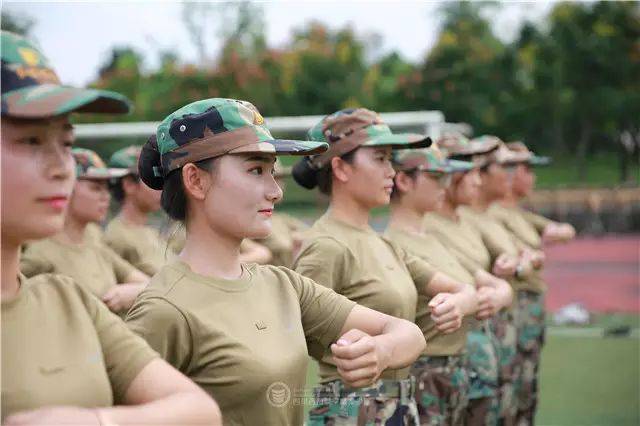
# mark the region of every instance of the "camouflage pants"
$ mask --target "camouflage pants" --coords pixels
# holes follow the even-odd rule
[[[517,398],[518,408],[516,423],[520,426],[533,425],[535,413],[537,407],[538,385],[538,373],[541,350],[544,340],[544,298],[542,294],[526,291],[519,291],[517,295],[518,307],[516,321],[518,332],[518,350],[522,368],[519,382]]]
[[[339,379],[329,383],[318,385],[314,390],[315,406],[309,413],[309,426],[331,425],[358,426],[383,425],[394,426],[415,426],[419,425],[418,411],[414,396],[415,392],[415,379],[409,379],[398,382],[394,381],[380,380],[377,384],[371,387],[360,389],[347,389]]]
[[[496,426],[499,411],[498,390],[498,377],[499,363],[490,328],[485,321],[475,329],[468,332],[466,350],[467,367],[470,383],[468,395],[469,400],[465,424],[470,424],[471,419],[481,419],[483,420],[472,424],[482,424],[492,426]]]
[[[491,329],[495,338],[494,342],[498,356],[499,364],[499,401],[500,405],[499,412],[499,423],[508,426],[515,424],[518,406],[516,397],[518,380],[520,376],[521,368],[521,364],[517,349],[517,331],[514,318],[514,313],[503,311],[490,320]]]
[[[468,400],[468,391],[469,383],[465,363],[462,355],[455,356],[422,356],[412,365],[411,374],[416,377],[417,386],[416,397],[421,425],[437,426],[462,425],[464,415]]]

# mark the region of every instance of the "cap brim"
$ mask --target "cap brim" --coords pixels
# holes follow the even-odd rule
[[[243,146],[232,150],[227,153],[231,154],[252,153],[270,153],[278,155],[313,155],[325,152],[328,148],[328,144],[324,142],[316,142],[291,140],[275,139],[273,140],[263,141]]]
[[[47,118],[74,112],[83,113],[100,113],[121,114],[128,113],[131,109],[131,105],[126,97],[117,93],[103,90],[76,88],[52,84],[44,84],[11,91],[2,95],[2,115],[11,117],[28,119]]]
[[[533,155],[529,160],[529,164],[533,166],[546,166],[550,164],[551,164],[552,160],[550,157],[544,156],[539,156]]]
[[[112,179],[119,178],[131,173],[129,169],[113,168],[89,168],[86,172],[79,176],[80,179],[90,179],[95,180]]]
[[[464,172],[472,170],[474,168],[474,164],[471,162],[462,161],[454,160],[447,159],[445,165],[445,173],[449,173]]]
[[[415,134],[403,133],[405,134],[388,134],[373,137],[361,145],[364,146],[389,146],[393,149],[408,149],[425,148],[431,146],[432,142],[431,138],[427,136]]]

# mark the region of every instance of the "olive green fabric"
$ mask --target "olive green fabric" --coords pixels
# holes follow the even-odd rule
[[[221,408],[226,425],[288,424],[293,425],[302,424],[304,419],[303,406],[297,398],[304,390],[309,353],[321,353],[337,339],[351,310],[355,304],[341,296],[288,269],[251,264],[243,265],[242,276],[236,280],[217,279],[200,275],[192,271],[187,264],[177,261],[164,266],[138,298],[129,312],[126,320],[131,329],[140,335],[171,364],[193,380],[217,401]],[[270,385],[276,385],[281,397],[286,394],[285,387],[289,389],[291,402],[278,407],[281,398],[271,399]]]
[[[85,242],[93,244],[103,244],[104,232],[100,225],[96,223],[89,223],[85,229]]]
[[[270,263],[276,266],[285,266],[291,269],[293,262],[294,234],[304,230],[309,227],[302,221],[284,213],[275,213],[272,217],[272,229],[271,233],[267,238],[257,241],[267,247],[271,252],[273,257]]]
[[[21,259],[20,268],[22,273],[29,277],[44,273],[57,273],[71,277],[79,284],[96,296],[101,297],[111,288],[119,283],[124,283],[129,275],[136,269],[109,248],[102,244],[93,244],[85,241],[81,244],[68,244],[61,242],[55,238],[50,238],[30,243]]]
[[[327,213],[317,221],[307,233],[300,254],[293,265],[296,271],[364,306],[393,316],[414,322],[418,297],[416,286],[426,286],[431,280],[436,272],[431,265],[416,256],[411,255],[395,244],[379,235],[371,228],[363,229],[355,227],[334,219]],[[331,356],[328,351],[320,361],[320,368],[319,372],[322,383],[340,379]],[[386,370],[381,378],[397,380],[408,378],[409,368],[397,370]]]
[[[391,227],[385,231],[385,237],[397,244],[408,252],[425,260],[437,270],[463,283],[474,285],[473,277],[442,244],[435,236],[422,233],[412,233]],[[461,354],[466,346],[467,336],[471,318],[467,317],[460,328],[454,332],[449,334],[439,333],[431,317],[428,305],[431,298],[426,292],[425,286],[417,286],[418,298],[416,317],[416,323],[421,329],[427,341],[427,347],[424,354],[432,356],[453,355]]]
[[[146,365],[158,356],[141,338],[130,331],[120,319],[111,313],[101,302],[70,278],[59,275],[44,274],[33,278],[20,277],[21,287],[16,298],[2,301],[1,317],[2,331],[2,419],[16,412],[54,405],[89,407],[103,407],[123,402],[127,390],[133,380]]]
[[[162,238],[157,230],[149,226],[128,224],[123,221],[121,217],[115,217],[107,226],[105,230],[104,239],[105,243],[122,258],[141,271],[150,276],[154,275],[167,261],[173,257],[173,253],[168,247],[167,241]]]
[[[545,217],[523,209],[521,209],[521,213],[524,218],[531,224],[532,224],[540,235],[543,235],[545,228],[549,225],[555,222]]]
[[[425,215],[422,228],[425,233],[436,236],[443,245],[453,254],[454,254],[460,263],[470,274],[474,275],[479,269],[491,272],[492,262],[491,256],[484,244],[480,232],[468,223],[461,221],[459,217],[455,219],[447,217],[435,212],[430,212]]]
[[[542,240],[538,232],[533,224],[526,220],[523,214],[523,210],[518,207],[508,208],[494,202],[490,207],[487,212],[491,216],[498,221],[517,239],[524,245],[529,248],[536,250],[542,250]],[[535,270],[526,278],[542,292],[547,291],[547,285],[543,279],[541,270]]]
[[[511,233],[498,221],[491,217],[487,211],[480,211],[467,206],[462,206],[457,209],[462,219],[478,230],[482,236],[482,239],[492,257],[491,264],[503,253],[518,257],[520,253],[519,243]],[[528,290],[538,292],[542,291],[536,283],[527,277],[512,278],[508,279],[509,282],[515,290]]]

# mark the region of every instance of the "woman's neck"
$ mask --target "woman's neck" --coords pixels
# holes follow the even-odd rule
[[[146,212],[144,212],[137,207],[133,201],[126,199],[123,204],[119,215],[123,222],[127,224],[136,225],[146,225],[148,217]]]
[[[19,270],[20,248],[20,244],[16,243],[5,238],[2,238],[1,245],[1,280],[1,300],[7,300],[16,296],[20,287],[18,279]]]
[[[54,237],[61,241],[72,244],[83,244],[85,237],[85,230],[89,222],[81,221],[67,214],[64,225],[63,231]]]
[[[369,226],[369,218],[370,210],[359,203],[347,194],[334,193],[331,198],[330,209],[330,213],[331,217],[340,221],[361,229],[367,229]]]
[[[499,202],[502,206],[509,208],[517,207],[518,205],[518,199],[512,192],[508,192]]]
[[[240,247],[242,240],[219,232],[213,229],[202,219],[193,218],[187,226],[187,236],[184,248],[179,256],[180,259],[189,265],[192,271],[201,275],[232,280],[240,278],[242,271],[240,259]]]
[[[424,213],[417,210],[407,205],[401,201],[396,202],[398,203],[392,203],[390,216],[389,227],[412,233],[420,233],[421,231]]]
[[[446,217],[452,220],[457,221],[458,217],[456,210],[456,206],[448,197],[442,202],[438,211],[441,215]]]

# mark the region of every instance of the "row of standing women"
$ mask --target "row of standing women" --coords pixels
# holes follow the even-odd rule
[[[78,423],[90,424],[171,423],[303,424],[305,402],[313,401],[308,424],[532,424],[535,411],[539,357],[543,336],[542,238],[552,241],[572,238],[572,228],[520,210],[517,203],[533,189],[532,166],[542,162],[521,144],[506,145],[492,136],[469,141],[460,135],[448,136],[429,148],[432,140],[421,135],[392,133],[375,112],[363,109],[337,111],[308,131],[307,141],[273,139],[256,107],[247,102],[228,99],[207,99],[188,104],[166,117],[142,149],[129,148],[116,152],[107,166],[94,152],[71,147],[73,137],[68,118],[70,112],[127,112],[127,100],[113,93],[62,87],[39,50],[25,39],[2,32],[2,418],[6,424]],[[284,192],[274,176],[278,154],[303,156],[292,171],[295,181],[307,189],[317,188],[330,199],[328,211],[306,231],[300,222],[273,213]],[[182,224],[179,248],[175,253],[157,231],[146,226],[147,216],[160,206],[171,219]],[[368,225],[372,209],[391,203],[391,220],[383,236]],[[309,394],[304,387],[309,354],[319,361],[320,384]],[[110,190],[122,208],[103,233],[93,225],[106,217]],[[291,268],[246,262],[266,259],[275,254],[271,261]]]

